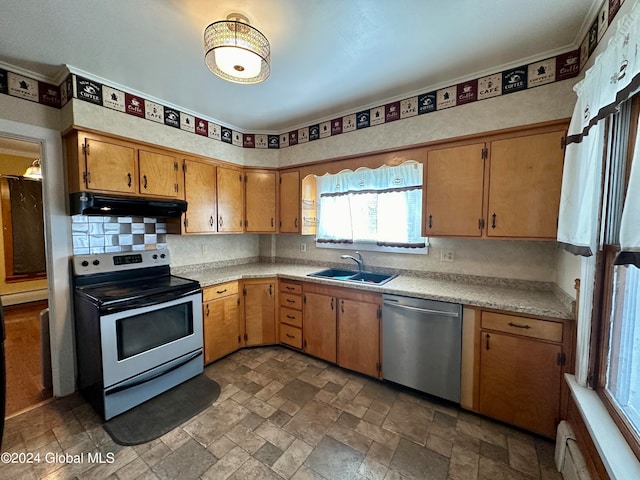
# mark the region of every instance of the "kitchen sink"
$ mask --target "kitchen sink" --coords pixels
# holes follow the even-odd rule
[[[366,283],[380,285],[385,283],[396,277],[397,275],[382,274],[364,271],[360,272],[351,270],[333,269],[327,269],[309,274],[307,276],[343,281],[359,283]]]

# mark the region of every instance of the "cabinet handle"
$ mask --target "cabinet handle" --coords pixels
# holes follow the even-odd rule
[[[227,291],[226,287],[225,289],[216,291],[217,294],[221,294],[227,292]]]
[[[211,215],[210,218],[209,223],[211,227],[213,226],[214,222],[213,218]]]
[[[143,175],[143,188],[146,189],[147,189],[147,179],[146,175]]]
[[[287,313],[286,318],[290,319],[294,319],[297,317],[288,314]]]
[[[331,302],[331,310],[334,310],[334,300],[332,297]]]
[[[487,333],[485,339],[486,337],[486,341],[485,346],[486,350],[489,350],[490,348],[490,334]]]
[[[289,303],[296,303],[296,301],[291,299],[287,299],[285,300]],[[333,307],[333,302],[332,304],[332,309]]]
[[[431,228],[432,228],[432,216],[430,213],[429,218],[428,227]]]
[[[273,285],[271,283],[269,286],[269,295],[272,296]]]
[[[288,333],[286,333],[286,335],[287,337],[292,339],[296,337],[292,335],[291,335]]]
[[[274,227],[274,219],[272,216],[271,221],[271,227]]]
[[[295,288],[291,286],[286,286],[285,288],[288,290],[295,290]]]
[[[294,227],[297,228],[298,228],[298,220],[296,217],[294,220]]]
[[[206,314],[204,314],[208,317],[210,312],[209,309],[209,304],[207,304],[206,307]]]
[[[341,300],[341,312],[344,313],[344,300]]]
[[[496,214],[494,214],[496,213],[492,214],[492,228],[495,229],[496,227]]]
[[[511,322],[510,322],[507,324],[511,327],[523,329],[529,329],[531,328],[528,324],[522,325]]]
[[[218,221],[219,227],[222,227],[223,225],[223,219],[220,215]]]
[[[128,181],[127,186],[130,188],[132,185],[132,177],[131,173],[127,173]]]

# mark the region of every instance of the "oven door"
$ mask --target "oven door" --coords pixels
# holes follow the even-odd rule
[[[176,368],[174,360],[189,354],[201,352],[203,346],[202,296],[200,292],[183,297],[152,305],[100,316],[104,388],[106,389],[153,369],[162,372],[161,366],[165,365],[168,371]]]

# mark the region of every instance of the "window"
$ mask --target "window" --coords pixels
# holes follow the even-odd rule
[[[352,248],[399,251],[414,253],[426,252],[426,241],[421,235],[422,181],[422,164],[415,162],[407,162],[397,167],[384,166],[374,170],[365,168],[354,171],[344,171],[337,174],[327,174],[317,179],[318,227],[316,241],[318,247]]]
[[[607,138],[605,154],[605,177],[602,209],[600,267],[596,274],[601,286],[601,299],[599,307],[593,311],[599,314],[595,324],[599,330],[599,335],[595,336],[598,345],[592,358],[593,384],[635,453],[640,459],[640,269],[635,264],[615,265],[621,251],[621,224],[626,203],[632,203],[628,187],[631,166],[640,156],[636,151],[640,146],[636,140],[640,102],[640,97],[636,96],[622,105],[618,112],[610,116],[607,121]]]

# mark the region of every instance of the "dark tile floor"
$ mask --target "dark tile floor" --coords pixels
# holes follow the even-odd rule
[[[205,373],[222,385],[221,396],[210,408],[155,441],[132,447],[117,446],[102,428],[100,418],[77,394],[57,400],[7,420],[3,450],[23,459],[40,454],[39,460],[31,463],[0,463],[0,479],[107,479],[111,480],[148,479],[328,479],[441,479],[446,480],[561,479],[553,464],[554,444],[550,441],[464,411],[347,371],[285,348],[264,347],[242,350],[207,367]]]

